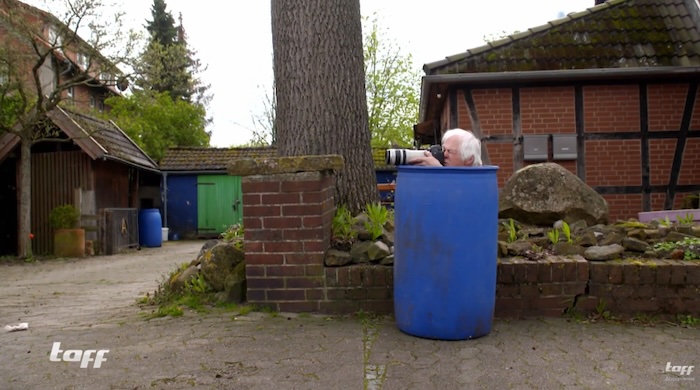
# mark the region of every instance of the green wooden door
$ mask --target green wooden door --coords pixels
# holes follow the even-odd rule
[[[199,235],[217,235],[223,232],[231,225],[242,223],[242,201],[241,178],[237,176],[221,175],[200,175],[197,180],[198,197],[197,201],[198,205],[198,229]]]

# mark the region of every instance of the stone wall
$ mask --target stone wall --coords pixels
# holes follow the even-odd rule
[[[335,209],[335,180],[332,172],[338,162],[332,159],[321,159],[319,166],[291,163],[273,158],[269,163],[247,162],[248,167],[229,167],[229,173],[243,176],[243,208],[245,235],[247,297],[248,303],[288,312],[352,313],[360,310],[385,314],[393,313],[393,266],[364,264],[341,267],[325,267],[324,256],[330,245],[331,224]],[[495,316],[503,317],[562,316],[567,309],[573,308],[583,313],[591,313],[602,308],[614,314],[687,314],[700,315],[700,262],[673,260],[651,260],[590,262],[578,256],[566,257],[552,256],[544,260],[534,261],[516,258],[498,259]]]

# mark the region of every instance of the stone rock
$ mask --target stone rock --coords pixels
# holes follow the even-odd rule
[[[385,243],[381,241],[377,241],[372,243],[372,245],[368,247],[367,251],[367,255],[370,261],[373,261],[381,259],[391,254],[389,247]]]
[[[502,257],[508,256],[508,243],[505,241],[498,240],[498,248],[499,256],[504,256]]]
[[[389,231],[385,229],[384,230],[381,239],[381,241],[387,245],[388,246],[393,246],[394,244],[395,237],[393,231]]]
[[[626,237],[622,234],[616,231],[612,231],[605,235],[599,240],[598,245],[602,246],[606,246],[614,244],[621,244],[623,239]]]
[[[390,218],[384,225],[384,229],[388,232],[393,233],[395,229],[394,220],[393,220]]]
[[[528,240],[534,245],[536,245],[542,248],[546,248],[550,245],[550,241],[548,237],[530,237]]]
[[[507,251],[509,255],[516,256],[525,256],[526,252],[532,250],[533,246],[532,242],[526,241],[515,241],[507,244]]]
[[[669,242],[675,242],[684,240],[686,238],[692,238],[693,236],[674,231],[671,231],[665,236],[664,241]]]
[[[190,265],[186,269],[175,274],[170,280],[170,286],[173,291],[181,291],[185,286],[187,282],[191,280],[197,276],[200,270],[197,266]]]
[[[221,242],[223,242],[221,240],[217,240],[213,239],[215,240],[210,240],[206,241],[200,250],[197,256],[196,257],[195,261],[200,261],[201,256],[206,252]]]
[[[645,240],[646,238],[646,234],[644,230],[645,229],[631,229],[627,234],[628,237],[633,238],[640,240]]]
[[[237,304],[246,301],[246,294],[247,286],[245,270],[245,262],[240,262],[226,278],[225,283],[224,295],[219,296],[219,299],[224,302]]]
[[[644,233],[646,238],[649,239],[658,239],[662,237],[661,234],[658,229],[644,229]]]
[[[700,237],[700,225],[694,225],[691,229],[692,233],[695,237]]]
[[[574,244],[566,242],[559,242],[554,245],[552,249],[555,255],[565,256],[582,255],[585,253],[585,248],[579,245]]]
[[[585,220],[578,220],[569,224],[570,229],[571,233],[575,235],[579,235],[584,233],[588,226],[588,225]]]
[[[206,282],[217,292],[226,290],[226,281],[229,276],[236,272],[236,268],[240,263],[244,261],[245,253],[237,248],[232,244],[221,242],[204,253],[201,263],[201,270]]]
[[[350,251],[351,258],[353,263],[369,263],[370,261],[369,257],[367,253],[369,247],[373,245],[373,241],[362,241],[354,243]]]
[[[541,163],[528,166],[517,171],[508,179],[500,193],[499,200],[499,218],[511,218],[531,224],[542,225],[551,225],[556,221],[560,219],[571,223],[582,219],[589,225],[608,222],[608,205],[605,199],[568,170],[556,163]]]
[[[595,232],[589,231],[587,231],[577,237],[576,241],[578,245],[585,247],[588,247],[593,246],[598,244]]]
[[[393,265],[394,263],[394,255],[392,254],[390,255],[385,257],[381,259],[380,264],[383,265]]]
[[[594,246],[588,247],[585,251],[583,255],[587,260],[592,261],[603,261],[615,259],[620,257],[624,251],[624,247],[618,244],[611,244],[613,245],[599,246]]]
[[[632,237],[626,237],[622,239],[622,246],[627,250],[638,252],[645,252],[651,249],[651,246],[646,242],[640,239]]]
[[[343,266],[348,264],[352,262],[352,257],[350,253],[334,249],[330,249],[326,254],[325,259],[325,265],[330,267],[334,267]]]

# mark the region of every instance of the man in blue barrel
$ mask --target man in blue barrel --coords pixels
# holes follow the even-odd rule
[[[442,140],[442,150],[444,154],[444,166],[482,166],[481,155],[481,143],[472,132],[459,128],[447,130],[443,135]],[[413,158],[410,162],[411,165],[425,166],[442,166],[439,160],[428,151],[425,151],[424,156]]]

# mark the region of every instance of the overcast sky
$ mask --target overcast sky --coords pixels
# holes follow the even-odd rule
[[[219,0],[164,0],[177,23],[179,13],[183,14],[183,21],[191,48],[197,51],[197,56],[208,68],[203,77],[214,96],[208,114],[213,117],[211,145],[219,148],[246,143],[251,137],[249,129],[254,128],[252,116],[264,112],[262,103],[266,94],[270,94],[273,77],[272,66],[272,43],[270,21],[270,0],[231,1]],[[402,0],[361,0],[361,10],[363,17],[377,12],[381,26],[387,30],[387,38],[396,42],[404,54],[412,54],[415,68],[420,69],[424,65],[484,44],[484,37],[493,38],[534,27],[574,12],[579,12],[594,6],[595,0],[507,0],[475,1],[453,0],[410,1]],[[145,31],[146,20],[151,18],[152,0],[122,0],[121,7],[132,25]],[[24,0],[45,9],[44,0]]]

